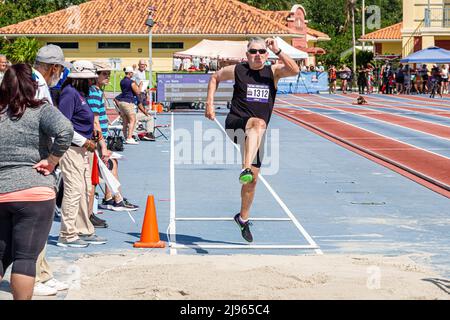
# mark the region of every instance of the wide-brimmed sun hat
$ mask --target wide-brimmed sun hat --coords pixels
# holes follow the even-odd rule
[[[96,68],[97,72],[106,71],[112,71],[113,69],[111,65],[105,62],[99,61],[93,61],[94,67]]]
[[[83,60],[77,60],[79,61],[74,61],[70,70],[70,75],[69,73],[68,78],[82,79],[86,79],[97,78],[97,73],[96,75],[97,70],[94,65],[91,61]]]

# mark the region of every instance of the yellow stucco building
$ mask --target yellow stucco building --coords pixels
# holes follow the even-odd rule
[[[437,46],[446,49],[450,49],[450,0],[403,0],[403,22],[370,33],[360,38],[361,41],[372,42],[375,48],[375,53],[383,55],[388,54],[397,54],[404,57],[414,52],[433,46]]]
[[[302,5],[294,5],[291,11],[263,11],[236,0],[92,0],[80,5],[5,27],[0,29],[0,35],[13,39],[21,36],[34,37],[44,44],[53,43],[62,47],[67,60],[85,59],[90,60],[108,60],[118,68],[135,64],[141,59],[149,59],[149,29],[146,25],[149,6],[154,6],[156,10],[153,18],[156,23],[152,29],[152,66],[154,71],[172,71],[173,54],[191,48],[204,39],[215,40],[244,40],[256,36],[264,37],[278,36],[299,49],[308,52],[310,59],[307,63],[314,62],[315,55],[324,53],[323,49],[317,47],[317,42],[330,40],[327,35],[307,27],[306,13]]]

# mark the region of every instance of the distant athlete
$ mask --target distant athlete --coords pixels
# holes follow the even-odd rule
[[[246,54],[248,61],[232,66],[228,66],[213,74],[209,83],[205,116],[211,120],[215,120],[214,95],[220,82],[228,80],[235,80],[234,89],[230,112],[226,120],[226,130],[229,137],[241,146],[241,151],[243,158],[242,171],[238,179],[242,185],[241,196],[241,211],[233,217],[235,221],[239,226],[243,237],[248,242],[254,241],[249,226],[249,213],[254,197],[257,179],[263,158],[263,152],[260,148],[262,142],[271,117],[277,91],[277,85],[280,78],[294,76],[299,73],[299,68],[294,60],[280,49],[275,39],[269,38],[265,40],[261,38],[254,38],[249,41]],[[272,65],[265,65],[269,55],[267,48],[278,56],[281,63]]]

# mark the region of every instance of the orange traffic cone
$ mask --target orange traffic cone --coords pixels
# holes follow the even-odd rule
[[[143,225],[142,227],[141,238],[139,242],[135,242],[134,245],[135,248],[165,248],[165,241],[160,241],[157,221],[155,205],[154,200],[154,196],[149,194],[147,201],[146,208]]]

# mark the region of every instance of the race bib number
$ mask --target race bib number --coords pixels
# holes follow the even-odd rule
[[[248,84],[247,87],[247,102],[257,102],[268,103],[269,101],[269,97],[270,91],[269,86],[265,85],[260,85]]]

